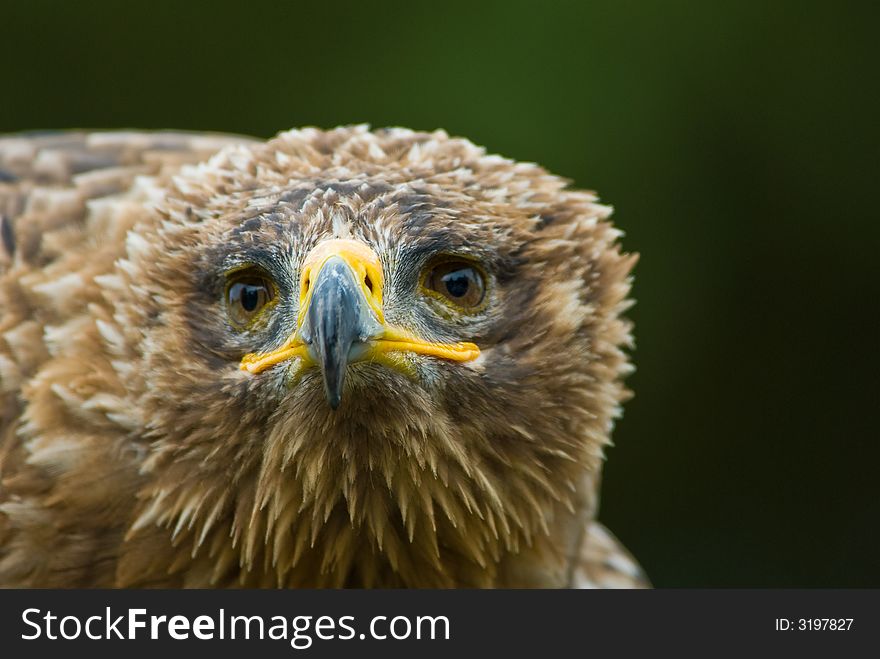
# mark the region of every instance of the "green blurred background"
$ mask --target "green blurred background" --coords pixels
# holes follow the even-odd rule
[[[617,428],[607,467],[601,518],[632,548],[657,586],[879,586],[878,377],[878,175],[880,168],[877,17],[844,2],[465,2],[303,3],[251,2],[1,2],[0,131],[71,127],[121,127],[206,129],[268,136],[288,127],[362,122],[427,129],[441,127],[516,159],[539,162],[614,204],[627,249],[641,253],[636,282],[637,373],[628,381],[636,393]]]

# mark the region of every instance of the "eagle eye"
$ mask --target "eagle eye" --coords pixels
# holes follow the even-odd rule
[[[239,327],[247,327],[274,298],[274,289],[268,278],[256,271],[249,270],[235,273],[228,282],[226,292],[226,304],[229,316],[232,322]]]
[[[464,310],[473,310],[480,306],[484,299],[486,286],[485,277],[481,269],[473,263],[462,260],[445,260],[429,268],[423,286],[426,292]]]

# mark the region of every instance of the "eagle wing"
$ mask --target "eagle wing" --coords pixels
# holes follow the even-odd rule
[[[578,556],[575,561],[571,582],[573,588],[650,588],[650,583],[641,567],[618,539],[603,524],[593,521],[588,528]]]
[[[94,365],[66,365],[57,345],[95,331],[94,310],[101,300],[93,277],[107,271],[124,250],[126,232],[144,211],[142,202],[125,200],[141,178],[173,176],[184,165],[203,161],[226,145],[250,142],[249,138],[220,134],[173,132],[60,132],[18,133],[0,138],[0,582],[4,585],[105,583],[88,577],[86,566],[99,561],[102,549],[77,539],[85,522],[62,507],[76,508],[74,499],[100,490],[100,483],[63,484],[53,469],[40,466],[41,462],[62,460],[76,448],[78,419],[62,416],[54,398],[92,393],[99,368]],[[106,507],[79,506],[91,517],[112,516]],[[77,460],[88,460],[88,452],[76,449]],[[77,550],[62,551],[62,537]],[[102,474],[99,464],[89,473]],[[58,528],[62,522],[71,526],[66,531]]]
[[[44,241],[44,235],[83,223],[89,200],[120,194],[130,188],[137,176],[154,176],[175,171],[183,165],[203,161],[226,145],[251,142],[254,138],[210,133],[123,131],[95,132],[52,131],[14,134],[0,137],[0,239],[0,276],[17,260],[33,267],[43,267],[54,257],[51,241]]]

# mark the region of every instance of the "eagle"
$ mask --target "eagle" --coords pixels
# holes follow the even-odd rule
[[[269,141],[212,133],[112,131],[31,132],[0,137],[0,585],[7,587],[491,588],[637,587],[648,584],[638,564],[596,517],[603,456],[627,391],[633,325],[626,317],[635,255],[623,252],[607,206],[536,164],[511,161],[446,133],[348,126],[329,130],[310,128],[282,132]]]

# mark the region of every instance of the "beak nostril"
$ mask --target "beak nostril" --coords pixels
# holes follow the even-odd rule
[[[365,275],[365,277],[364,281],[366,286],[371,294],[374,292],[374,288],[372,280],[369,275]]]

